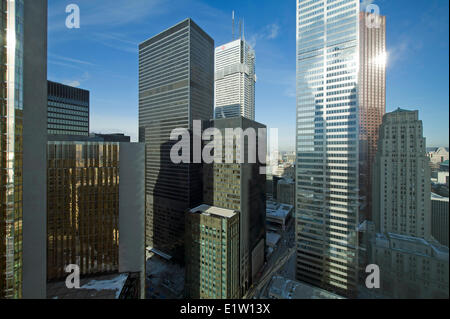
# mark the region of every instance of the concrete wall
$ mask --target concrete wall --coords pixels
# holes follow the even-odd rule
[[[144,144],[138,143],[120,143],[119,172],[119,176],[120,180],[119,185],[119,272],[141,272],[141,298],[143,298],[145,293],[145,149]]]
[[[47,132],[47,0],[24,0],[24,80],[23,159],[23,298],[29,299],[46,298],[46,208],[46,193],[47,167],[46,154]]]

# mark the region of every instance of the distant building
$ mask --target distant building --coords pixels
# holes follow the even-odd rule
[[[255,52],[245,40],[243,37],[239,39],[215,48],[215,98],[214,102],[215,112],[215,118],[229,118],[242,116],[255,121],[255,85],[256,81],[255,68]]]
[[[385,115],[380,130],[379,144],[373,172],[373,215],[377,233],[392,233],[429,239],[431,234],[431,199],[430,170],[425,150],[426,141],[423,135],[423,126],[418,117],[418,111],[410,111],[399,109]]]
[[[266,166],[258,160],[259,142],[267,140],[267,136],[258,134],[258,129],[265,129],[264,125],[243,117],[217,119],[204,122],[203,129],[214,128],[221,132],[222,142],[221,163],[203,164],[203,193],[204,203],[213,206],[239,211],[240,217],[240,279],[241,297],[247,292],[264,263],[265,258],[266,206],[266,176],[262,173]],[[232,141],[233,137],[228,137],[225,131],[227,129],[240,129],[244,132],[250,129],[256,129],[255,144],[256,164],[248,161],[251,137],[245,138],[239,153],[238,146]],[[229,143],[235,145],[232,153],[225,153],[225,146]],[[242,157],[244,163],[239,163],[238,154]]]
[[[440,164],[444,162],[449,160],[449,148],[447,147],[441,147],[428,151],[428,153],[427,154],[430,160],[430,167],[433,169],[439,169]]]
[[[80,135],[89,136],[89,124],[90,92],[86,90],[50,81],[48,81],[48,135]]]
[[[380,267],[380,281],[382,294],[389,298],[414,299],[442,299],[449,298],[449,251],[447,247],[420,238],[390,233],[382,234],[378,233],[372,240],[371,248],[371,262]]]
[[[436,194],[432,193],[431,196],[432,209],[431,214],[431,231],[432,235],[439,243],[448,247],[449,245],[449,198],[440,196]]]
[[[278,231],[282,230],[282,231],[286,230],[288,224],[292,217],[294,209],[294,205],[285,204],[281,204],[277,202],[271,201],[266,201],[266,218],[267,228],[271,230]]]
[[[290,205],[294,207],[295,205],[295,187],[296,185],[294,181],[290,179],[285,178],[285,179],[280,180],[277,185],[277,200],[279,203],[286,204]]]
[[[345,298],[332,293],[325,290],[302,283],[287,279],[283,277],[279,276],[274,276],[271,281],[269,285],[268,292],[268,297],[271,299],[345,299]]]
[[[130,136],[126,136],[126,135],[121,133],[105,134],[94,133],[90,135],[92,135],[103,140],[105,142],[128,142],[128,144],[131,140]]]
[[[136,273],[138,280],[134,281],[141,297],[144,292],[145,261],[144,230],[145,213],[144,208],[144,182],[142,178],[144,171],[144,144],[133,143],[57,141],[49,141],[47,147],[48,166],[47,171],[47,279],[51,282],[64,281],[67,275],[65,267],[71,263],[80,267],[80,273],[82,277],[115,273]]]
[[[186,214],[186,250],[185,254],[186,260],[186,281],[185,285],[186,297],[190,299],[236,299],[240,297],[239,269],[240,231],[239,213],[233,210],[214,207],[207,205],[202,205],[192,209]]]
[[[48,135],[48,141],[64,141],[69,142],[67,141],[80,142],[107,142],[128,143],[132,140],[130,137],[120,133],[110,134],[102,134],[92,133],[88,135]]]

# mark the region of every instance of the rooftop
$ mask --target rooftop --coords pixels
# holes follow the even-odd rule
[[[230,218],[236,215],[236,211],[228,209],[221,208],[204,204],[190,210],[190,213],[199,213],[218,216],[226,218]]]
[[[272,277],[269,290],[269,296],[282,299],[346,299],[342,297],[322,289],[310,286],[306,284],[287,279],[283,277],[279,276]]]
[[[266,204],[266,216],[269,217],[286,218],[291,212],[294,206],[286,204],[282,204],[272,201],[267,201]]]
[[[126,272],[126,274],[118,274],[81,278],[80,281],[80,289],[71,289],[67,288],[65,281],[47,283],[47,293],[48,299],[118,299],[129,276]]]

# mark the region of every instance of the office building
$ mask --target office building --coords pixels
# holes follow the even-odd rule
[[[360,221],[367,219],[372,220],[371,182],[372,168],[377,149],[378,135],[378,130],[382,122],[382,118],[386,112],[386,64],[387,60],[386,45],[386,17],[365,12],[360,12],[360,49],[358,98],[359,96],[359,121],[360,125],[359,136],[359,146],[360,152],[359,156],[360,168],[359,175],[361,208],[360,209]]]
[[[449,197],[443,197],[433,193],[431,193],[431,203],[432,207],[431,212],[431,235],[441,244],[445,246],[449,247]]]
[[[252,284],[253,280],[263,265],[265,257],[265,244],[266,182],[266,177],[261,171],[266,166],[257,159],[262,143],[266,143],[267,134],[258,129],[266,129],[264,125],[242,117],[236,118],[220,119],[205,121],[203,125],[203,129],[213,128],[221,132],[222,146],[221,153],[214,151],[219,163],[203,164],[203,171],[204,203],[212,206],[239,211],[240,227],[240,253],[239,257],[240,263],[240,296],[244,295]],[[242,135],[226,134],[228,129],[236,131],[242,130]],[[249,133],[239,148],[235,141]],[[255,151],[256,157],[254,163],[250,161],[251,151]],[[233,151],[226,152],[226,145],[233,146]],[[265,149],[261,149],[262,154],[259,158],[266,158]],[[253,140],[251,131],[255,132]]]
[[[372,243],[370,248],[371,262],[379,266],[380,270],[380,289],[373,289],[375,293],[381,294],[384,298],[397,299],[449,299],[449,248],[421,238],[391,233],[382,234],[378,233],[372,239]]]
[[[239,298],[240,287],[239,282],[239,212],[207,205],[202,205],[190,210],[186,215],[186,281],[185,285],[186,297],[192,299],[235,299]]]
[[[45,185],[46,179],[45,170],[41,170],[45,165],[47,78],[47,1],[0,0],[0,13],[2,17],[0,21],[0,72],[2,81],[0,93],[0,132],[2,137],[0,143],[0,298],[45,298],[45,247],[46,194],[45,187],[39,187],[35,185]]]
[[[144,224],[145,216],[144,205],[144,145],[133,143],[70,141],[49,141],[47,147],[48,151],[47,182],[47,280],[53,284],[66,279],[67,275],[65,267],[72,264],[79,266],[81,277],[89,277],[117,273],[134,274],[137,295],[143,296],[144,290],[145,267]]]
[[[255,120],[255,85],[256,81],[255,66],[255,53],[251,46],[246,42],[244,36],[236,40],[218,47],[215,50],[215,95],[214,100],[215,118],[229,118],[241,116],[245,117],[251,120]]]
[[[427,154],[430,160],[430,167],[434,170],[439,170],[439,168],[440,164],[444,163],[444,162],[449,160],[449,148],[447,147],[440,147],[438,148],[433,148],[428,151]]]
[[[267,229],[273,231],[277,232],[281,231],[285,231],[290,223],[292,218],[294,207],[293,205],[285,204],[281,204],[277,202],[266,200],[266,221]]]
[[[81,89],[59,83],[48,81],[48,135],[68,135],[89,136],[89,118],[90,96],[90,92],[86,90]]]
[[[295,182],[290,179],[286,178],[279,181],[278,180],[277,189],[277,197],[276,199],[279,203],[283,204],[287,204],[293,206],[295,206]]]
[[[357,224],[359,220],[359,129],[358,63],[360,52],[359,32],[360,24],[359,1],[297,0],[297,122],[296,145],[297,152],[296,175],[296,214],[297,268],[295,279],[347,297],[355,297],[358,277],[358,247]]]
[[[170,158],[170,149],[178,142],[169,140],[172,130],[179,128],[193,130],[193,120],[207,120],[213,118],[214,88],[214,41],[192,19],[187,19],[147,40],[139,45],[139,141],[146,143],[146,230],[147,246],[167,253],[179,255],[184,253],[184,215],[186,210],[202,203],[201,164],[173,164]]]
[[[410,111],[399,109],[385,115],[380,130],[379,144],[373,172],[373,214],[376,230],[380,233],[390,233],[421,238],[429,240],[431,233],[431,193],[429,161],[425,152],[426,141],[423,135],[423,124],[418,118],[418,111]]]

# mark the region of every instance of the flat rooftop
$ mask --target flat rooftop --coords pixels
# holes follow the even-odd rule
[[[218,216],[226,218],[230,218],[236,215],[236,211],[228,209],[221,208],[204,204],[190,210],[190,213],[199,213]]]
[[[280,276],[274,276],[270,284],[269,292],[269,296],[274,296],[278,298],[287,299],[346,299],[340,296],[319,288],[313,287],[304,283],[293,281]]]
[[[285,219],[292,211],[293,207],[294,206],[286,204],[282,204],[275,202],[271,201],[267,201],[266,204],[266,216],[268,217],[277,218],[281,218]]]
[[[47,298],[50,299],[118,299],[129,276],[128,272],[123,274],[116,274],[82,278],[80,280],[80,289],[70,289],[66,287],[65,281],[62,281],[47,283]]]

